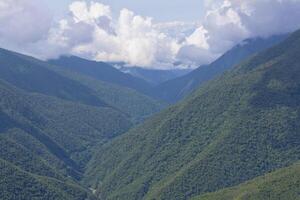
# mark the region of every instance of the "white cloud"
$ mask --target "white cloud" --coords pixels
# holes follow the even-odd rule
[[[168,68],[172,67],[174,63],[181,63],[185,66],[189,65],[198,66],[212,61],[234,45],[247,38],[260,36],[265,37],[275,34],[279,34],[293,31],[299,28],[300,10],[300,0],[253,0],[249,1],[241,0],[205,0],[206,12],[205,18],[198,22],[175,22],[155,23],[152,18],[140,16],[125,8],[120,11],[118,16],[114,17],[109,6],[97,2],[73,1],[69,7],[69,15],[54,23],[44,6],[37,0],[0,0],[0,25],[5,28],[0,30],[0,45],[43,58],[50,58],[65,54],[74,54],[92,59],[106,61],[122,61],[129,64],[147,67]]]
[[[186,60],[194,61],[199,64],[203,64],[213,60],[239,42],[250,37],[266,37],[277,34],[281,34],[291,32],[299,28],[300,26],[298,19],[300,19],[300,0],[253,0],[249,1],[241,0],[206,0],[205,5],[207,10],[206,15],[198,29],[190,36],[186,38],[186,44],[190,46],[189,48],[185,46],[181,49],[180,54],[182,58],[182,54]]]
[[[103,4],[92,2],[89,4],[83,1],[73,2],[70,6],[71,16],[63,20],[55,27],[51,30],[48,41],[55,47],[55,43],[59,48],[55,52],[59,54],[66,53],[75,54],[94,59],[104,61],[124,61],[131,65],[146,66],[169,67],[172,63],[179,48],[176,41],[156,29],[152,21],[152,18],[136,15],[131,11],[127,9],[122,9],[117,20],[112,19],[110,8]]]
[[[0,3],[0,43],[1,45],[5,44],[12,47],[17,46],[21,46],[32,43],[36,42],[46,37],[48,32],[51,25],[51,16],[46,8],[45,8],[36,0],[29,1],[27,0],[1,0]]]

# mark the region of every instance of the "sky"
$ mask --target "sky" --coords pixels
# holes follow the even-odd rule
[[[126,8],[133,11],[138,14],[144,16],[151,16],[157,21],[163,22],[164,21],[195,21],[200,19],[203,15],[204,1],[202,0],[101,0],[100,2],[107,5],[110,5],[114,13],[116,13],[123,8]],[[46,3],[52,11],[57,15],[61,15],[65,11],[66,11],[68,6],[73,0],[40,0]]]
[[[267,37],[292,32],[300,28],[300,0],[174,0],[170,1],[154,0],[0,0],[0,47],[26,54],[45,60],[63,55],[74,55],[93,60],[109,62],[123,62],[130,66],[138,66],[148,68],[170,69],[177,68],[194,68],[211,62],[237,44],[248,38],[259,37]]]

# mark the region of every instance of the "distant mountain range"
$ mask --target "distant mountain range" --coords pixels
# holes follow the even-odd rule
[[[149,83],[154,86],[158,85],[169,80],[176,79],[174,78],[180,77],[192,71],[191,69],[168,69],[164,70],[154,69],[150,69],[139,67],[129,67],[118,65],[118,69],[125,73],[127,73],[139,78],[146,80]]]
[[[279,36],[274,36],[267,38],[260,38],[248,39],[237,45],[227,52],[225,54],[209,65],[201,66],[195,70],[183,76],[162,83],[155,87],[152,91],[152,95],[155,97],[171,103],[174,103],[182,99],[192,92],[207,81],[211,80],[221,74],[225,71],[230,69],[236,65],[249,57],[278,43],[284,40],[289,35],[281,35]]]

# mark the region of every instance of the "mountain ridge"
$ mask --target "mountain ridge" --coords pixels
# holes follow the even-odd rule
[[[177,78],[172,80],[167,81],[157,86],[153,90],[152,95],[171,103],[175,103],[182,99],[193,92],[200,86],[206,82],[215,78],[230,69],[244,60],[250,56],[253,56],[254,54],[259,52],[279,43],[289,36],[287,35],[282,35],[274,36],[267,38],[260,38],[248,39],[241,43],[235,46],[220,57],[216,60],[210,64],[201,66],[186,75]]]

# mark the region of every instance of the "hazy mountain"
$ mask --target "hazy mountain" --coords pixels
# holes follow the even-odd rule
[[[100,196],[104,199],[188,199],[194,196],[216,191],[228,187],[234,186],[277,169],[296,163],[300,158],[300,121],[299,117],[300,109],[300,30],[290,36],[287,40],[272,48],[262,52],[240,65],[236,66],[230,71],[200,87],[194,94],[179,104],[168,109],[150,119],[126,133],[101,147],[90,163],[85,174],[84,182],[97,189]]]
[[[92,61],[77,57],[73,56],[63,56],[58,59],[54,60],[49,60],[48,62],[55,65],[62,67],[62,68],[74,71],[91,77],[99,80],[129,88],[131,88],[142,93],[147,94],[151,87],[151,85],[147,82],[142,79],[138,78],[126,73],[121,72],[108,63]]]
[[[145,80],[150,83],[154,86],[175,78],[185,75],[192,71],[189,69],[173,69],[165,70],[153,69],[149,69],[138,67],[129,67],[123,66],[118,69],[122,71],[122,72],[130,74],[134,76]]]
[[[162,99],[168,102],[174,103],[180,100],[192,92],[201,85],[206,82],[216,77],[232,67],[237,64],[249,57],[280,42],[285,39],[288,35],[282,35],[280,36],[275,36],[267,38],[260,38],[248,39],[234,47],[219,58],[214,62],[209,65],[201,66],[195,70],[181,77],[170,80],[163,83],[154,88],[152,94],[158,98]]]

